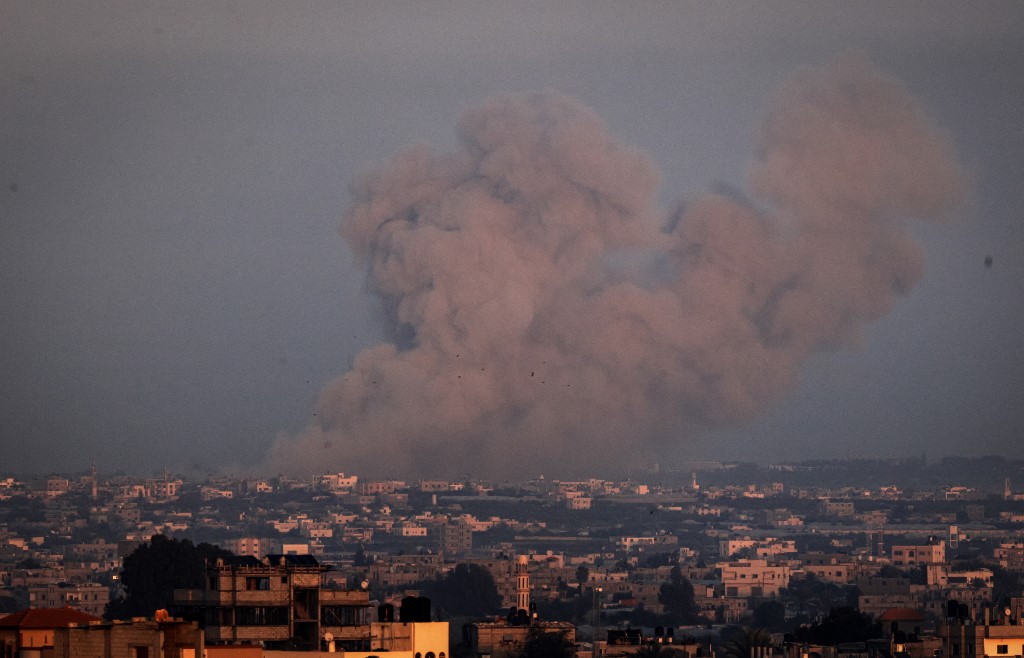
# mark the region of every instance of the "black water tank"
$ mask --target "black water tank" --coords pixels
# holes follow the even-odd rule
[[[429,622],[431,619],[431,606],[429,598],[425,597],[419,597],[407,596],[402,599],[399,614],[400,622]]]

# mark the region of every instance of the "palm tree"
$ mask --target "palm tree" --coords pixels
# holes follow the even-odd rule
[[[759,658],[768,654],[768,650],[771,646],[771,634],[763,628],[735,627],[735,631],[722,647],[721,654],[724,658]]]
[[[654,644],[642,645],[636,652],[629,654],[634,658],[678,658],[687,655],[684,650],[674,647]]]
[[[639,648],[640,649],[631,655],[635,658],[665,658],[666,652],[663,651],[664,647],[656,644],[651,644],[649,645],[645,645]]]

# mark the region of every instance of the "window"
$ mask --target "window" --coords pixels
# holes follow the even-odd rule
[[[246,590],[270,590],[270,581],[269,577],[246,577]]]
[[[997,645],[997,654],[1004,655],[1004,654],[1008,654],[1008,645],[1004,644],[999,644],[1001,645]]]

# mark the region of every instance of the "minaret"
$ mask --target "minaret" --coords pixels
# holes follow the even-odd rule
[[[529,612],[530,604],[530,579],[528,571],[528,558],[524,555],[519,555],[517,561],[516,569],[517,585],[517,590],[516,607],[520,610]]]
[[[93,460],[90,473],[91,475],[91,489],[90,494],[92,499],[94,500],[97,498],[98,492],[97,473],[95,461]]]
[[[1009,478],[1004,478],[1004,483],[1003,500],[1010,500],[1012,497],[1012,492]]]

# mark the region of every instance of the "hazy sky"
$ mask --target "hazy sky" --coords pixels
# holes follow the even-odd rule
[[[276,437],[303,434],[325,386],[348,371],[358,353],[388,339],[385,306],[368,292],[367,269],[337,233],[359,174],[419,142],[454,151],[459,117],[497,93],[556,89],[592,109],[619,143],[645,152],[661,174],[656,196],[662,207],[711,189],[746,197],[758,122],[778,86],[804,67],[820,67],[852,49],[901,82],[945,131],[973,181],[973,202],[947,222],[906,224],[923,248],[924,276],[887,316],[867,326],[858,347],[819,352],[804,363],[792,393],[744,423],[689,433],[651,457],[667,464],[691,459],[769,459],[997,453],[1024,458],[1024,41],[1024,3],[1016,2],[494,2],[196,2],[3,2],[0,8],[0,471],[72,471],[96,462],[101,471],[258,469]],[[368,459],[323,464],[325,470],[349,470]]]

